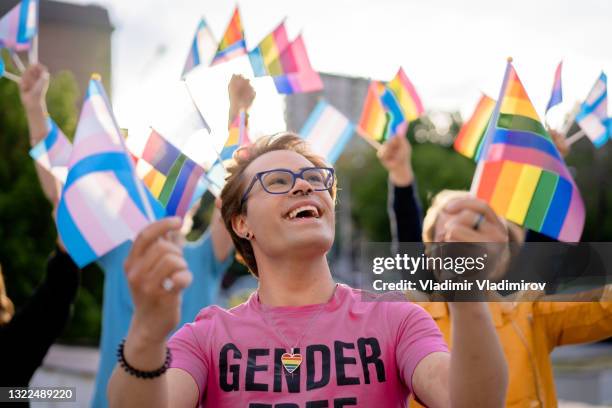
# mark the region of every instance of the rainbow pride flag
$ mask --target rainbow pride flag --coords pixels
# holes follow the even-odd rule
[[[545,114],[554,106],[562,102],[563,98],[562,93],[562,84],[561,80],[562,64],[564,62],[560,61],[556,69],[554,80],[550,98],[546,108]]]
[[[68,173],[57,210],[57,224],[58,232],[68,252],[78,266],[83,267],[126,241],[132,239],[151,222],[164,215],[163,209],[150,194],[136,175],[132,161],[125,146],[123,138],[116,123],[101,82],[98,77],[91,77],[76,132],[73,146],[68,165]]]
[[[0,48],[4,47],[14,51],[25,51],[30,49],[32,40],[38,31],[38,24],[39,0],[23,0],[14,7],[5,15],[0,20]]]
[[[509,60],[500,94],[497,102],[483,142],[482,153],[472,184],[472,191],[479,198],[488,202],[497,214],[524,227],[562,241],[571,242],[579,242],[583,230],[585,218],[585,208],[579,191],[552,139],[543,126],[513,66]]]
[[[170,143],[160,134],[153,129],[147,141],[141,158],[153,168],[142,178],[145,184],[166,210],[167,215],[177,215],[183,217],[187,212],[195,198],[194,194],[199,180],[204,173],[204,169]]]
[[[255,77],[268,76],[276,76],[292,72],[297,67],[288,65],[286,61],[280,59],[281,54],[290,44],[288,38],[284,22],[283,21],[270,33],[252,50],[248,54]]]
[[[278,92],[282,94],[289,94],[311,92],[323,89],[323,83],[318,73],[311,66],[302,35],[299,35],[279,56],[279,63],[287,74],[272,77]]]
[[[390,132],[389,124],[393,122],[391,114],[387,112],[381,101],[381,96],[385,91],[385,86],[381,83],[377,81],[371,81],[367,93],[358,125],[358,130],[362,135],[371,139],[379,143],[383,143],[387,139]]]
[[[45,138],[33,147],[29,153],[32,158],[61,182],[65,183],[68,171],[68,165],[72,149],[72,144],[51,118],[47,118],[47,124],[49,131]]]
[[[212,65],[224,62],[247,53],[245,39],[238,6],[236,6],[227,28],[223,37],[219,43],[216,53],[210,65]]]
[[[454,149],[461,154],[476,161],[479,161],[482,146],[483,136],[485,135],[489,122],[494,110],[496,102],[495,100],[483,94],[480,99],[472,115],[468,121],[463,124],[454,142]]]
[[[202,18],[199,23],[195,33],[189,53],[183,69],[182,75],[183,77],[190,71],[197,66],[201,65],[208,66],[215,55],[218,45],[209,27],[204,18]]]
[[[304,139],[308,141],[313,151],[325,158],[327,162],[333,165],[340,155],[349,141],[355,130],[355,125],[344,115],[326,101],[321,100],[316,106],[303,126],[299,133]]]
[[[387,85],[387,86],[393,93],[397,99],[404,115],[404,119],[409,122],[417,119],[423,114],[424,110],[421,100],[415,88],[404,72],[403,68],[400,67],[396,75]]]
[[[607,78],[606,74],[602,72],[589,93],[585,101],[581,104],[579,112],[576,117],[576,121],[582,130],[592,142],[597,149],[606,144],[611,136],[607,109]]]
[[[229,128],[229,136],[220,154],[221,161],[231,159],[234,152],[240,147],[250,145],[250,140],[248,134],[247,113],[241,109],[232,122]]]

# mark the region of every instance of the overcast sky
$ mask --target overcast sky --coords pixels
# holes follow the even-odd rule
[[[563,85],[565,103],[549,117],[554,124],[578,99],[583,99],[601,71],[612,72],[612,0],[509,0],[505,1],[483,0],[251,0],[239,2],[249,50],[286,15],[290,36],[302,31],[314,69],[324,72],[389,80],[401,64],[417,88],[427,110],[460,110],[465,117],[472,111],[481,90],[497,98],[507,56],[513,56],[517,70],[537,110],[542,114],[548,99],[557,62],[564,60]],[[78,3],[98,3],[109,10],[115,29],[113,40],[113,90],[115,110],[122,127],[138,128],[149,119],[151,100],[163,99],[166,87],[179,78],[197,22],[201,16],[205,17],[217,39],[221,37],[235,4],[230,1],[208,0],[68,0]],[[270,130],[282,126],[280,106],[273,96],[262,92],[262,98],[270,108],[265,119]]]

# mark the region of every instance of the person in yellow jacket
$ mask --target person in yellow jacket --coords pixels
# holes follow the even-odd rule
[[[612,335],[612,302],[603,299],[612,300],[608,287],[604,292],[596,291],[586,293],[581,296],[599,295],[603,301],[593,302],[551,302],[543,293],[535,295],[539,301],[520,301],[520,296],[534,296],[533,293],[519,293],[516,302],[490,302],[489,307],[509,367],[509,385],[506,401],[507,407],[557,407],[557,402],[550,353],[558,346],[591,342],[604,339]],[[512,230],[499,220],[488,205],[464,192],[445,191],[438,195],[428,211],[423,224],[423,242],[460,241],[485,242],[504,240],[504,234],[512,241]],[[443,302],[422,302],[416,302],[433,316],[451,349],[451,321],[447,304]],[[481,219],[481,213],[483,217],[475,229],[476,220]],[[412,401],[411,406],[420,406],[417,402]]]
[[[604,290],[581,294],[589,299],[601,299],[595,302],[547,302],[545,294],[529,292],[517,294],[516,302],[490,302],[489,307],[507,360],[509,372],[509,386],[506,398],[506,407],[557,407],[557,402],[550,353],[558,346],[594,342],[612,336],[612,289],[609,284]],[[381,163],[389,172],[389,211],[393,240],[397,242],[412,242],[419,239],[421,233],[423,242],[523,242],[525,232],[519,227],[501,220],[486,203],[474,198],[468,192],[445,190],[435,197],[421,226],[420,209],[415,194],[413,173],[411,165],[411,146],[405,137],[395,137],[380,148],[378,154]],[[447,304],[443,302],[429,302],[429,297],[426,293],[410,292],[407,297],[429,312],[439,327],[447,343],[451,347],[451,321]],[[520,296],[540,299],[538,301],[521,301]],[[420,407],[416,401],[411,401],[410,407]]]

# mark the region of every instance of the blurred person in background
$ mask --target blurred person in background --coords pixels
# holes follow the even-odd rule
[[[181,245],[190,269],[194,274],[193,283],[184,291],[180,324],[192,321],[201,308],[216,303],[221,280],[225,271],[233,262],[233,248],[231,239],[221,220],[217,202],[207,231],[195,242],[186,242],[185,235],[191,231],[192,219],[200,204],[195,205],[186,215],[183,222]],[[116,361],[116,349],[122,339],[126,336],[134,310],[124,271],[124,264],[133,242],[128,241],[99,259],[98,264],[104,272],[102,327],[100,343],[100,362],[97,374],[92,406],[97,407],[108,407],[106,396],[107,384]],[[46,92],[49,82],[49,75],[47,69],[38,63],[27,68],[23,75],[20,88],[22,101],[26,110],[32,146],[36,144],[46,136],[49,131],[47,121],[48,114],[45,101]],[[241,110],[248,111],[255,97],[255,91],[248,80],[240,76],[233,76],[228,86],[230,105],[228,116],[229,124]],[[51,202],[58,202],[61,189],[56,179],[43,168],[36,164],[43,191]]]
[[[557,402],[550,353],[558,346],[599,341],[612,336],[612,288],[606,286],[601,290],[575,295],[600,300],[596,302],[551,302],[549,297],[542,293],[537,293],[538,301],[521,300],[521,296],[529,296],[534,294],[518,293],[515,302],[500,301],[487,303],[509,367],[509,385],[506,403],[507,407],[557,407]],[[398,189],[415,184],[411,164],[411,146],[406,137],[400,136],[387,141],[378,152],[379,159],[389,173],[389,180],[396,194],[390,196],[391,227],[395,242],[422,242],[426,243],[449,242],[494,242],[501,243],[531,241],[555,241],[541,234],[528,230],[526,237],[523,229],[508,223],[496,215],[488,204],[472,196],[469,192],[444,190],[435,196],[423,222],[422,236],[416,239],[417,227],[421,225],[417,199],[413,194],[397,194]],[[452,350],[452,329],[450,304],[443,302],[428,302],[428,294],[409,292],[409,299],[422,306],[434,319]],[[569,153],[565,141],[558,133],[552,132],[560,152]],[[420,406],[417,402],[412,401],[410,406]]]

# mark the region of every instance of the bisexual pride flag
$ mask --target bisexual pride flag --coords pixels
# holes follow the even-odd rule
[[[563,99],[562,90],[561,74],[562,70],[562,60],[556,68],[554,80],[550,98],[546,108],[545,114],[554,106],[562,102]]]

